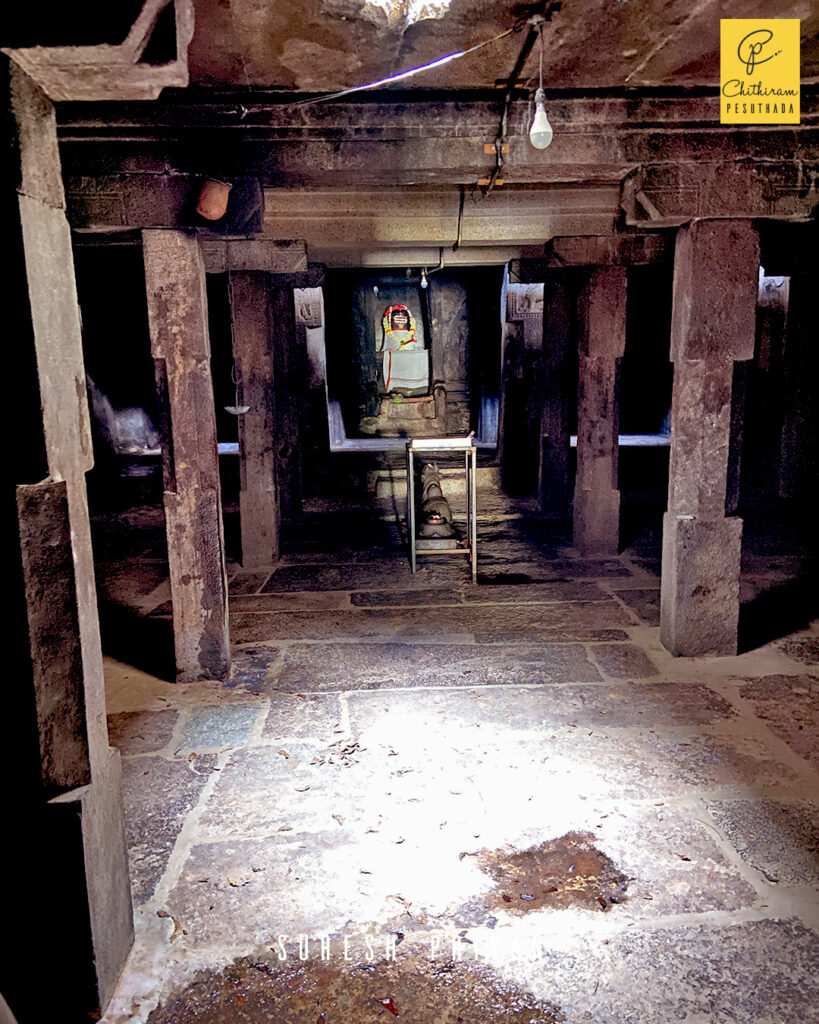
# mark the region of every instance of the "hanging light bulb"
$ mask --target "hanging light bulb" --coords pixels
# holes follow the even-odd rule
[[[545,108],[545,93],[543,89],[543,38],[542,34],[543,24],[542,21],[538,27],[540,46],[539,81],[539,85],[534,97],[535,107],[535,112],[529,132],[530,141],[534,148],[541,150],[545,149],[551,144],[553,137],[553,130],[548,118]]]
[[[547,115],[544,102],[545,96],[543,89],[539,88],[535,94],[535,112],[530,129],[529,136],[531,144],[537,149],[543,150],[551,144],[553,137],[553,130]]]
[[[425,290],[428,286],[428,283],[426,271],[426,268],[422,268],[421,274],[420,287]]]

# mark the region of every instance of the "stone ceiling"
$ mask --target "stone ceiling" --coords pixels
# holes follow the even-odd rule
[[[469,47],[503,32],[542,4],[525,5],[504,0],[310,0],[294,4],[281,0],[196,0],[196,30],[189,53],[192,84],[229,89],[246,87],[307,91],[330,91],[363,84]],[[802,19],[802,77],[809,79],[819,76],[819,8],[810,0],[648,0],[565,0],[543,32],[546,45],[544,84],[550,89],[611,89],[629,87],[713,85],[719,78],[719,18],[785,17]],[[417,76],[407,85],[420,89],[486,89],[509,77],[525,36],[517,32],[469,56]],[[537,50],[528,59],[520,83],[524,85],[537,74]]]

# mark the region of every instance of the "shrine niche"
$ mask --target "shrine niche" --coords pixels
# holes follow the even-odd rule
[[[380,349],[382,353],[382,374],[385,393],[412,395],[418,393],[429,393],[429,353],[423,344],[423,340],[416,337],[417,321],[411,310],[403,304],[396,304],[386,308],[381,321],[382,334]]]
[[[327,383],[328,403],[334,417],[331,437],[393,439],[411,437],[462,436],[484,424],[491,434],[492,410],[496,409],[500,363],[500,287],[503,268],[443,268],[426,272],[423,281],[419,269],[398,268],[377,273],[361,270],[328,268],[324,289]]]

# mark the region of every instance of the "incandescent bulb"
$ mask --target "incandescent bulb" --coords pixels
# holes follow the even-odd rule
[[[538,149],[546,149],[553,140],[553,130],[547,116],[544,103],[545,95],[543,89],[538,89],[535,94],[535,101],[536,109],[530,129],[529,136],[531,144]]]
[[[423,268],[421,272],[421,277],[420,284],[421,288],[426,289],[428,286],[428,282],[426,272],[426,268]]]

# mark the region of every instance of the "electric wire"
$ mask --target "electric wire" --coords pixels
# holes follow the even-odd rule
[[[520,30],[525,22],[518,22],[512,27],[497,35],[481,42],[465,50],[446,55],[431,62],[376,81],[342,90],[294,102],[290,106],[297,107],[304,106],[336,99],[359,92],[389,85],[408,78],[425,71],[430,70],[475,52],[504,38]]]

